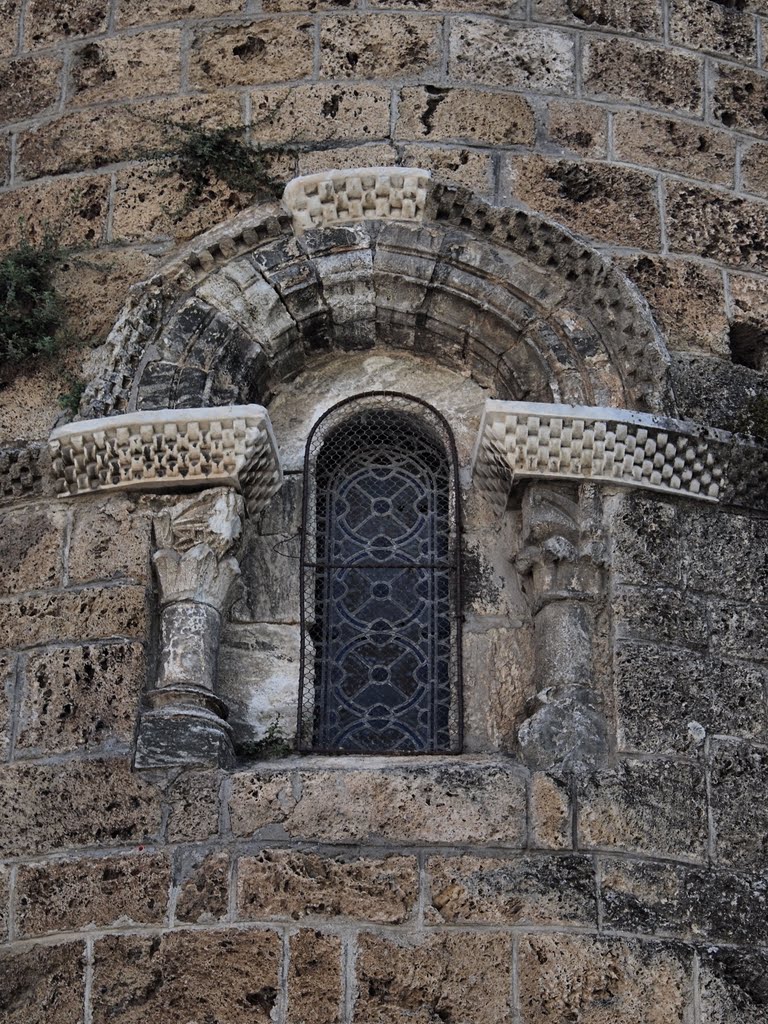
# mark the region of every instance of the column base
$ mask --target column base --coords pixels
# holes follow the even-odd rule
[[[213,713],[198,709],[165,707],[147,710],[142,715],[139,726],[134,764],[135,769],[179,767],[230,767],[234,762],[234,752],[231,739],[231,729],[223,720]]]

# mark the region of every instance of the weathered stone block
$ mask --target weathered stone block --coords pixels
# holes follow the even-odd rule
[[[320,75],[326,78],[405,78],[437,72],[441,54],[441,19],[400,14],[380,14],[326,16],[321,22],[320,47],[321,58]]]
[[[701,746],[705,734],[721,733],[750,738],[765,737],[768,729],[768,710],[765,699],[768,682],[768,668],[743,662],[731,663],[687,650],[636,642],[621,642],[615,652],[615,683],[619,749],[644,752],[691,752]]]
[[[413,914],[418,896],[418,869],[415,857],[390,855],[381,859],[334,857],[296,851],[266,850],[252,857],[241,857],[238,862],[237,914],[241,920],[300,919],[304,916],[359,919],[385,924],[400,924]]]
[[[571,847],[573,842],[572,829],[572,809],[566,780],[553,777],[542,772],[534,772],[531,777],[530,792],[530,841],[533,848],[566,849]]]
[[[0,953],[0,1009],[3,1013],[4,1024],[76,1024],[83,1022],[85,947],[81,941],[55,945],[37,945],[19,950],[6,950]]]
[[[745,190],[763,197],[768,197],[768,145],[756,143],[743,150],[741,158],[741,171],[742,183]]]
[[[658,586],[640,588],[621,588],[613,600],[612,607],[617,637],[624,639],[655,640],[666,642],[677,642],[692,646],[707,646],[710,631],[707,616],[706,602],[702,597],[689,593]]]
[[[201,841],[217,834],[219,830],[219,793],[223,775],[216,770],[187,770],[180,774],[169,789],[168,800],[170,807],[168,826],[168,842]]]
[[[8,598],[0,604],[0,647],[13,647],[71,640],[94,640],[111,637],[133,637],[144,639],[147,631],[146,614],[146,596],[143,586],[114,586],[53,594]]]
[[[452,21],[449,42],[449,74],[454,81],[467,81],[509,87],[523,87],[545,92],[569,92],[573,86],[575,70],[574,39],[569,33],[546,28],[523,28],[492,21],[469,18],[457,18]]]
[[[180,19],[199,19],[237,13],[241,10],[243,5],[241,0],[132,0],[131,4],[121,3],[118,9],[117,22],[119,26],[144,25],[154,22],[169,21]]]
[[[383,143],[330,149],[311,150],[305,153],[301,151],[297,156],[297,174],[307,175],[333,169],[343,169],[352,167],[391,166],[397,161],[397,155],[393,146]]]
[[[163,1020],[165,1024],[187,1024],[192,1021],[214,1020],[219,1024],[238,1024],[245,1020],[258,1024],[270,1024],[278,995],[281,940],[276,933],[268,931],[203,930],[165,933],[159,936],[108,936],[95,943],[92,999],[94,1024],[143,1024],[152,1019]]]
[[[288,769],[265,769],[233,775],[230,808],[233,832],[242,837],[269,825],[281,825],[290,836],[334,842],[378,841],[451,842],[480,842],[521,847],[525,833],[525,781],[523,771],[508,763],[452,758],[450,763],[412,764],[365,758],[364,766],[329,770],[299,771],[294,779]]]
[[[726,603],[711,598],[710,603],[711,629],[711,644],[715,651],[726,656],[756,660],[762,662],[768,661],[768,608],[764,605]]]
[[[73,584],[127,577],[136,582],[145,582],[151,578],[150,566],[151,542],[151,513],[144,502],[129,496],[113,496],[104,500],[80,501],[76,508],[69,545],[67,566],[69,583]]]
[[[251,131],[260,144],[309,141],[319,142],[386,137],[389,133],[391,91],[366,85],[348,86],[314,84],[257,91],[251,95],[252,111]]]
[[[126,760],[69,761],[59,764],[26,764],[22,762],[0,768],[0,853],[4,856],[16,856],[84,846],[110,846],[143,841],[158,836],[161,823],[161,805],[159,793],[154,786],[132,773]]]
[[[701,767],[671,760],[638,760],[626,759],[615,769],[596,774],[579,782],[577,818],[580,848],[616,848],[633,852],[691,860],[703,860],[707,847],[707,812],[704,773]]]
[[[530,631],[504,626],[486,626],[480,618],[474,623],[468,622],[463,632],[464,715],[464,749],[469,752],[476,751],[500,750],[509,753],[515,748],[517,728],[525,716],[526,702],[534,690],[530,671],[532,654]]]
[[[312,74],[313,58],[313,24],[305,17],[290,17],[277,20],[264,19],[241,25],[223,25],[199,30],[193,39],[190,68],[190,83],[197,88],[208,89],[231,85],[255,85],[259,83],[299,79]]]
[[[606,525],[612,539],[612,571],[619,582],[631,585],[650,585],[662,583],[678,586],[681,579],[680,553],[681,537],[678,504],[640,491],[628,490],[618,495],[606,498],[604,505]]]
[[[357,1024],[402,1024],[406,1021],[423,1024],[436,1020],[453,1020],[468,1024],[507,1024],[511,1019],[509,1003],[511,950],[510,937],[489,931],[477,932],[452,931],[447,933],[429,935],[420,941],[405,937],[391,938],[369,934],[360,935],[357,963],[357,998],[352,1019]]]
[[[715,508],[681,509],[681,526],[686,544],[681,545],[682,567],[686,584],[692,589],[739,600],[749,597],[755,603],[768,603],[768,521]]]
[[[105,0],[73,0],[53,6],[42,0],[34,0],[28,7],[25,17],[25,49],[32,49],[50,46],[73,37],[101,33],[107,28],[109,1]]]
[[[10,885],[10,867],[4,866],[0,866],[0,941],[5,943],[8,937],[9,915]]]
[[[712,95],[712,118],[726,127],[758,135],[764,135],[768,124],[768,78],[756,71],[739,68],[729,64],[716,65],[716,74]]]
[[[180,60],[181,32],[177,29],[165,29],[112,39],[103,39],[89,42],[76,48],[72,54],[70,102],[79,105],[105,100],[112,100],[164,92],[177,92],[180,84]]]
[[[585,95],[624,100],[634,103],[695,114],[702,111],[702,62],[700,58],[619,39],[592,39],[585,41],[583,60],[583,78]]]
[[[396,137],[400,139],[460,140],[481,145],[529,145],[533,143],[535,128],[534,113],[528,101],[523,96],[466,89],[429,86],[419,86],[401,89],[397,111]]]
[[[768,884],[764,873],[752,877],[742,872],[731,872],[658,863],[600,859],[600,887],[603,926],[610,930],[651,934],[664,934],[705,940],[751,944],[765,943],[768,936]]]
[[[546,134],[549,142],[561,149],[588,157],[603,158],[607,155],[607,117],[604,108],[596,105],[558,100],[550,100],[547,106]]]
[[[737,741],[717,740],[713,745],[710,775],[711,811],[717,863],[737,867],[753,867],[765,870],[768,865],[768,805],[764,797],[768,787],[768,749]]]
[[[653,0],[639,5],[631,0],[587,0],[578,4],[570,0],[534,0],[534,17],[538,20],[565,22],[590,29],[612,29],[648,37],[660,36],[662,31],[662,6],[660,0]]]
[[[425,913],[429,923],[543,925],[595,925],[597,912],[596,886],[592,859],[584,857],[530,857],[507,859],[464,856],[460,857],[431,857],[427,863],[430,896]]]
[[[672,944],[644,944],[628,940],[602,940],[587,936],[540,935],[523,938],[519,952],[520,1002],[524,1024],[548,1024],[552,1021],[574,1020],[588,1024],[677,1024],[693,1020],[693,996],[691,980],[691,953],[683,947]]]
[[[11,594],[27,590],[35,590],[59,586],[62,581],[62,546],[64,529],[66,524],[66,511],[58,506],[37,508],[11,509],[0,514],[0,563],[3,567],[0,583],[0,594]]]
[[[145,662],[143,646],[138,642],[69,648],[56,647],[29,656],[24,666],[16,750],[28,753],[35,752],[47,754],[92,747],[104,743],[129,743],[132,738],[142,690],[145,682]]]
[[[453,146],[440,148],[415,145],[411,145],[404,148],[403,159],[406,165],[422,167],[431,171],[437,180],[446,181],[465,187],[478,194],[487,195],[494,190],[494,171],[491,153]]]
[[[238,622],[298,623],[300,615],[300,575],[297,569],[300,545],[300,537],[298,533],[258,536],[251,529],[246,528],[240,563],[242,575],[242,598],[235,604],[233,617]]]
[[[174,872],[174,882],[178,888],[174,914],[176,922],[199,924],[213,923],[224,919],[228,912],[230,868],[230,859],[227,851],[207,853],[192,849],[180,851]]]
[[[21,0],[4,0],[2,8],[3,16],[0,26],[0,55],[4,56],[12,54],[17,49],[18,24],[21,6]]]
[[[0,246],[5,250],[17,244],[23,236],[33,242],[42,240],[46,225],[56,224],[59,241],[64,247],[101,242],[105,230],[110,182],[107,175],[62,180],[14,189],[0,195]],[[66,217],[62,218],[62,210],[68,211]]]
[[[26,938],[56,932],[72,932],[94,927],[137,924],[157,924],[162,922],[167,908],[170,879],[170,863],[164,854],[101,858],[97,860],[53,861],[20,866],[17,878],[15,922],[18,936]]]
[[[318,931],[302,930],[291,935],[289,942],[288,997],[286,1024],[337,1024],[340,1019],[340,1005],[342,993],[341,974],[342,943],[338,936],[324,934]]]
[[[9,754],[10,748],[12,716],[12,709],[16,685],[17,661],[14,655],[0,654],[0,761],[6,760]]]
[[[671,348],[678,351],[707,352],[723,357],[728,355],[728,319],[726,314],[722,275],[719,270],[684,260],[645,254],[627,258],[622,261],[626,273],[639,287],[667,336]]]
[[[726,133],[678,119],[663,117],[639,111],[626,110],[617,112],[614,118],[614,140],[616,156],[625,161],[663,170],[668,170],[727,186],[733,186],[735,166],[736,141]]]
[[[671,6],[669,24],[670,41],[673,45],[727,56],[734,60],[753,65],[757,57],[756,17],[737,6],[725,6],[705,0],[674,0]]]
[[[654,249],[658,247],[660,230],[654,178],[642,172],[616,166],[548,159],[539,156],[507,157],[511,192],[514,196],[545,215],[550,215],[575,232],[597,240]]]
[[[4,64],[0,70],[0,105],[2,121],[8,123],[22,120],[41,113],[53,107],[60,95],[61,60],[50,56],[21,57]]]
[[[768,258],[763,250],[762,242],[768,230],[768,204],[742,198],[732,198],[725,194],[670,180],[666,182],[666,217],[670,248],[675,251],[693,254],[715,260],[723,264],[759,271],[768,270]]]
[[[768,955],[763,950],[725,949],[709,946],[700,955],[699,977],[702,1024],[764,1024],[768,1003]]]

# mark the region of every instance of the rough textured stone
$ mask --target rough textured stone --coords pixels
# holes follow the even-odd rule
[[[729,657],[752,659],[765,662],[768,655],[768,626],[766,606],[758,606],[751,604],[733,604],[710,600],[711,644],[715,651]]]
[[[150,581],[151,514],[146,504],[140,499],[130,496],[112,496],[102,499],[80,501],[75,510],[68,552],[67,568],[69,584],[88,583],[101,580],[129,579],[136,582]]]
[[[244,920],[300,919],[305,916],[315,917],[354,918],[386,924],[400,924],[412,915],[418,894],[418,870],[415,858],[395,855],[380,859],[364,858],[351,860],[296,851],[265,850],[252,857],[241,857],[238,862],[237,915]]]
[[[368,14],[328,16],[321,21],[321,76],[329,78],[406,78],[436,72],[441,53],[441,19],[400,14],[395,15]]]
[[[0,594],[4,595],[59,586],[62,581],[62,553],[63,533],[66,522],[66,513],[63,508],[54,506],[8,510],[0,513],[0,563],[3,567],[0,583]]]
[[[56,932],[72,932],[94,927],[137,924],[156,924],[162,922],[166,911],[170,879],[170,866],[166,855],[159,854],[101,858],[96,860],[53,861],[21,866],[18,871],[15,907],[17,935],[24,938]]]
[[[290,772],[283,769],[238,773],[233,777],[230,810],[233,832],[242,837],[268,825],[281,824],[291,836],[335,842],[358,842],[370,837],[385,840],[436,842],[487,842],[520,847],[525,831],[524,780],[518,767],[497,762],[469,761],[454,757],[449,764],[415,764],[409,767],[404,759],[394,766],[392,760],[366,758],[363,766],[329,770],[301,771],[294,786]],[[461,801],[455,798],[459,792],[466,796]]]
[[[601,940],[586,936],[540,935],[522,939],[519,952],[520,1000],[523,1020],[528,1024],[547,1024],[555,1020],[573,1020],[583,1024],[685,1024],[693,1019],[693,995],[690,977],[691,954],[682,947],[669,944],[643,944],[631,941]]]
[[[642,752],[691,752],[701,745],[704,735],[722,733],[749,738],[764,738],[768,731],[768,710],[765,699],[768,682],[768,668],[741,662],[731,663],[687,650],[642,643],[629,642],[618,645],[615,660],[615,678],[619,749]]]
[[[608,165],[579,163],[565,160],[549,160],[540,156],[520,157],[508,157],[511,194],[532,208],[555,219],[577,233],[602,241],[635,245],[645,248],[657,248],[659,244],[659,217],[657,208],[654,178],[642,172]]]
[[[530,672],[532,651],[528,632],[497,625],[484,627],[481,618],[476,625],[466,628],[463,633],[463,671],[466,684],[464,695],[464,749],[470,751],[502,750],[508,753],[515,748],[517,726],[525,716],[526,702],[532,691]]]
[[[83,1016],[84,974],[85,947],[81,941],[56,945],[39,945],[17,950],[6,950],[0,953],[0,1011],[3,1015],[4,1024],[50,1024],[53,1020],[58,1024],[81,1024]]]
[[[0,659],[0,761],[5,761],[9,755],[11,740],[12,711],[16,682],[16,658],[12,655],[1,654]]]
[[[355,1024],[431,1024],[435,1021],[455,1020],[467,1024],[479,1024],[492,1021],[496,1024],[507,1024],[511,1019],[509,1004],[510,937],[489,931],[470,933],[452,931],[415,940],[382,937],[369,934],[360,936],[357,963],[357,998],[352,1019]]]
[[[149,24],[153,22],[168,21],[180,19],[188,20],[205,18],[237,13],[243,6],[242,0],[118,0],[117,24],[121,26]]]
[[[258,1024],[269,1024],[277,999],[282,940],[274,931],[178,931],[156,936],[108,936],[95,943],[92,997],[94,1024],[144,1024],[149,1020],[163,1020],[164,1024],[188,1024],[192,1021],[215,1021],[219,1024],[240,1024],[245,1020]]]
[[[0,939],[3,943],[7,942],[8,937],[9,915],[10,885],[10,868],[5,866],[0,866]]]
[[[400,139],[455,139],[483,145],[529,145],[533,143],[535,127],[534,114],[530,103],[522,96],[467,89],[420,86],[401,89],[397,111],[396,137]]]
[[[290,936],[288,979],[288,1001],[286,1024],[337,1024],[341,1017],[340,1005],[342,992],[341,975],[341,941],[339,937],[308,930],[302,930]]]
[[[621,638],[683,643],[692,646],[707,646],[710,630],[707,618],[705,601],[699,595],[657,586],[641,588],[621,588],[612,602],[616,633]]]
[[[129,743],[132,738],[141,695],[145,682],[145,661],[143,646],[137,643],[76,647],[56,647],[29,656],[24,664],[16,748],[26,754],[63,752],[112,743]]]
[[[510,19],[525,18],[525,0],[370,0],[371,7],[380,8],[400,8],[417,10],[435,10],[448,13],[485,13]]]
[[[27,9],[25,17],[25,32],[26,48],[31,49],[48,46],[73,37],[102,33],[107,27],[109,0],[70,0],[70,2],[52,5],[45,0],[32,0]]]
[[[219,831],[219,793],[222,777],[218,771],[195,770],[182,772],[170,788],[168,795],[170,807],[168,826],[168,840],[172,842],[205,840]]]
[[[650,37],[662,35],[662,6],[660,0],[653,0],[639,5],[631,0],[587,0],[575,3],[574,0],[534,0],[533,13],[535,18],[546,21],[560,21],[590,29],[609,29]]]
[[[377,87],[365,86],[341,86],[318,84],[255,91],[251,97],[251,132],[260,144],[309,141],[320,142],[351,139],[384,138],[389,134],[391,91]]]
[[[724,126],[749,133],[764,136],[768,128],[768,78],[758,72],[724,64],[716,66],[715,78],[712,96],[712,118]]]
[[[0,246],[4,250],[14,247],[24,236],[33,242],[41,240],[47,228],[55,230],[60,243],[66,247],[101,242],[105,231],[108,205],[109,179],[103,175],[73,179],[68,179],[15,189],[0,195]]]
[[[736,148],[735,141],[727,133],[692,124],[686,121],[659,116],[639,111],[628,110],[617,112],[614,117],[614,143],[616,156],[621,160],[663,170],[668,170],[722,185],[733,186]]]
[[[638,490],[626,490],[605,502],[606,518],[606,529],[612,537],[612,570],[618,583],[640,586],[658,584],[667,584],[678,588],[682,578],[680,551],[682,539],[678,504]]]
[[[768,1005],[768,957],[764,950],[722,949],[711,946],[701,953],[699,970],[701,998],[701,1024],[764,1024]]]
[[[43,643],[102,639],[112,637],[131,637],[143,640],[147,633],[145,588],[137,586],[113,586],[52,594],[10,598],[0,604],[0,647],[28,646]]]
[[[382,166],[391,166],[397,162],[397,153],[392,145],[381,143],[360,146],[315,150],[299,153],[297,157],[297,174],[314,174],[320,171],[353,167]]]
[[[710,507],[680,509],[682,535],[686,541],[681,546],[681,564],[686,585],[692,589],[724,596],[739,601],[748,596],[756,603],[768,603],[768,522],[763,519]],[[742,651],[736,651],[739,657],[749,656]]]
[[[768,145],[756,143],[743,150],[741,158],[741,175],[743,188],[747,191],[762,197],[768,197]]]
[[[17,175],[22,178],[34,178],[42,175],[97,168],[101,166],[146,156],[150,152],[177,149],[183,134],[175,125],[184,125],[193,128],[214,128],[237,125],[242,121],[238,99],[230,96],[217,97],[195,96],[169,100],[156,100],[117,107],[99,107],[66,112],[56,119],[34,125],[19,135],[17,143]],[[114,253],[111,259],[116,260],[120,254]]]
[[[722,275],[718,270],[696,263],[683,260],[645,254],[624,259],[622,263],[629,278],[637,284],[667,336],[670,348],[679,351],[707,352],[723,357],[728,354],[728,321],[725,310]]]
[[[25,119],[49,109],[58,101],[60,90],[61,60],[47,56],[38,57],[21,57],[0,66],[0,117],[4,123],[8,123]]]
[[[732,266],[765,271],[768,267],[768,258],[764,241],[768,230],[768,205],[757,201],[734,197],[675,181],[667,181],[667,187],[666,211],[670,248],[675,251],[691,253]]]
[[[671,370],[680,415],[729,430],[733,430],[734,420],[749,401],[757,395],[764,393],[765,379],[762,375],[750,369],[709,357],[680,353],[673,356]]]
[[[702,113],[702,62],[698,58],[619,39],[590,39],[585,46],[583,60],[584,94],[692,113]]]
[[[567,33],[545,28],[522,28],[491,21],[460,17],[452,22],[449,45],[449,74],[455,81],[469,81],[483,84],[522,87],[545,92],[568,92],[572,88],[574,77],[574,39]]]
[[[464,924],[469,923],[532,925],[595,925],[597,912],[594,866],[590,857],[529,857],[513,859],[462,857],[431,857],[427,863],[430,899],[425,912],[430,923]]]
[[[199,30],[192,41],[190,83],[197,88],[209,89],[229,85],[255,85],[262,82],[300,79],[312,73],[312,24],[305,18],[284,18],[280,20],[260,20],[244,25],[225,25]]]
[[[670,12],[669,28],[671,45],[701,50],[718,55],[725,55],[743,63],[754,64],[757,55],[756,18],[751,14],[742,10],[737,6],[728,6],[706,0],[673,0]]]
[[[706,852],[707,830],[706,794],[703,770],[697,766],[670,760],[638,760],[626,759],[616,768],[582,780],[579,785],[578,808],[579,843],[581,847],[613,848],[686,860],[702,860]]]
[[[236,604],[234,614],[235,621],[291,624],[300,621],[300,581],[298,573],[291,571],[299,555],[300,540],[298,531],[278,535],[260,536],[246,526],[240,560],[244,593],[241,601]]]
[[[177,91],[180,84],[180,57],[181,33],[173,28],[117,38],[89,42],[76,48],[72,54],[70,102],[79,105],[98,101]]]
[[[411,145],[404,148],[403,159],[406,165],[422,167],[431,171],[437,180],[450,182],[467,188],[480,195],[487,195],[493,191],[493,167],[491,153],[456,147],[431,147]]]
[[[208,853],[192,851],[182,851],[173,877],[178,889],[174,913],[177,922],[196,924],[211,923],[225,919],[228,912],[230,868],[230,859],[227,851]]]
[[[571,806],[566,782],[542,772],[534,772],[531,777],[530,796],[530,841],[533,848],[560,849],[572,846]]]
[[[157,836],[161,823],[161,808],[158,791],[139,776],[132,774],[127,760],[70,761],[60,764],[26,764],[22,762],[0,768],[1,819],[0,854],[14,856],[72,847],[111,846],[141,841]]]
[[[21,4],[21,0],[0,0],[0,55],[5,56],[13,53],[17,49],[18,35],[18,26]]]
[[[558,100],[551,100],[547,107],[546,133],[550,144],[562,150],[569,151],[588,157],[603,158],[607,155],[607,117],[604,108],[596,105]]]
[[[609,930],[670,935],[683,938],[695,938],[726,942],[765,943],[768,936],[768,877],[765,873],[752,877],[741,872],[731,872],[667,864],[605,859],[600,862],[600,887],[603,926]]]
[[[768,279],[732,273],[728,275],[729,286],[734,309],[734,319],[738,321],[745,321],[753,322],[759,325],[764,318],[768,317]]]
[[[725,865],[765,869],[768,865],[768,807],[764,798],[768,781],[768,749],[737,741],[717,740],[714,745],[710,776],[711,808],[717,862]]]

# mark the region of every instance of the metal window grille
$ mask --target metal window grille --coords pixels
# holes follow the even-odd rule
[[[460,751],[462,729],[460,607],[460,514],[456,449],[449,426],[439,413],[422,400],[391,392],[372,392],[341,402],[317,422],[308,440],[305,458],[301,561],[302,585],[302,644],[298,735],[300,750],[333,753],[431,753]]]

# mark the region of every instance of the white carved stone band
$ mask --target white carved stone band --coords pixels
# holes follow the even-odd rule
[[[296,178],[289,182],[284,192],[283,203],[292,216],[294,232],[298,235],[307,230],[339,223],[369,219],[391,219],[413,221],[422,221],[430,176],[429,172],[421,169],[398,167],[374,167],[361,169],[328,171]]]
[[[249,513],[255,515],[282,484],[282,474],[271,424],[266,409],[257,405],[206,408],[147,411],[72,423],[54,430],[49,439],[53,469],[59,493],[72,495],[119,490],[173,491],[231,484],[243,493]]]
[[[473,461],[473,475],[479,486],[505,497],[515,477],[542,477],[598,481],[637,486],[717,502],[725,477],[717,448],[710,440],[720,440],[726,435],[685,422],[626,410],[490,400],[486,402]]]

